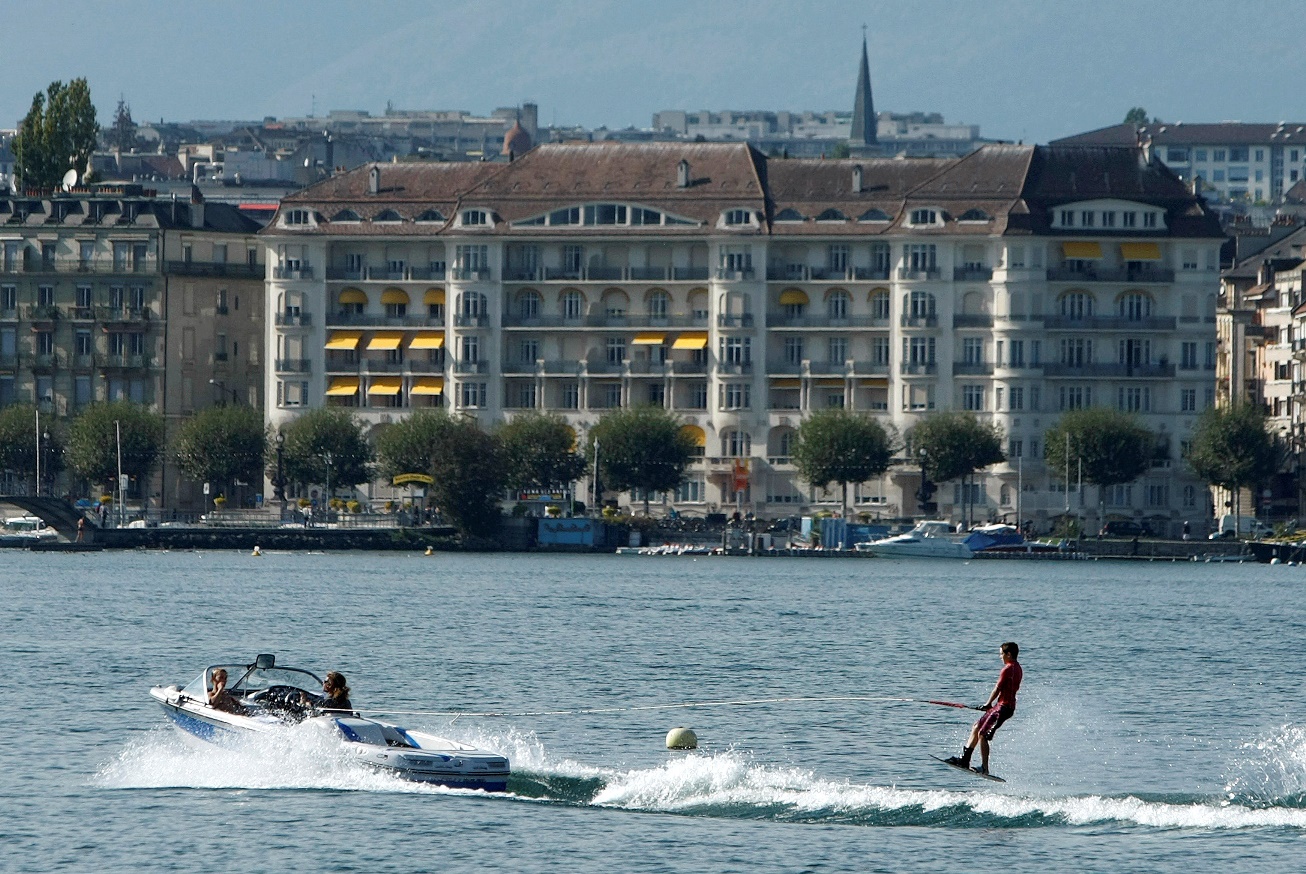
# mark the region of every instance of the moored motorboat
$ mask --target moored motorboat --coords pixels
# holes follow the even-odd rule
[[[912,557],[965,559],[973,557],[974,551],[964,542],[955,536],[949,523],[939,520],[923,520],[908,532],[879,540],[857,544],[855,549],[881,557]]]
[[[309,704],[323,683],[316,675],[301,669],[276,666],[274,655],[262,654],[249,664],[212,664],[187,685],[155,686],[149,692],[180,731],[205,741],[220,744],[301,723],[313,725],[334,734],[361,763],[402,779],[457,788],[506,791],[510,768],[506,757],[452,740],[362,716],[358,712],[321,710]],[[227,690],[238,712],[217,709],[208,703],[212,675],[221,668],[231,678]]]

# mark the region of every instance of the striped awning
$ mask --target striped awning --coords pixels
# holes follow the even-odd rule
[[[1088,241],[1080,242],[1063,242],[1062,247],[1064,259],[1080,260],[1102,259],[1102,251],[1100,243]]]
[[[690,349],[694,350],[707,348],[708,340],[708,334],[705,330],[701,332],[689,332],[683,333],[677,337],[672,346],[673,349]]]
[[[358,392],[360,382],[359,378],[347,377],[334,378],[325,395],[334,397],[347,396],[352,396]]]
[[[444,381],[442,377],[419,377],[414,380],[410,389],[410,395],[428,396],[433,395],[442,395],[444,390]]]
[[[445,304],[445,292],[443,288],[432,288],[427,290],[424,295],[423,302],[426,305],[441,305]]]
[[[399,304],[406,305],[410,303],[409,295],[401,289],[392,287],[384,290],[381,296],[381,304],[386,305]]]
[[[401,391],[402,385],[402,377],[382,377],[378,376],[371,379],[368,389],[368,395],[397,395]]]
[[[810,302],[807,294],[800,289],[794,288],[790,288],[781,292],[779,299],[779,305],[806,305]]]
[[[348,288],[341,291],[338,298],[339,303],[344,304],[368,304],[368,298],[365,292],[356,288]]]
[[[652,333],[641,333],[636,336],[632,342],[632,345],[661,345],[665,342],[666,334],[662,333],[650,332]]]
[[[1120,243],[1121,257],[1123,261],[1161,261],[1161,252],[1158,244],[1151,242]]]
[[[369,350],[383,350],[388,351],[398,349],[403,339],[403,332],[391,331],[379,331],[373,334],[366,347]]]
[[[887,388],[889,384],[889,380],[886,378],[868,378],[860,380],[860,386],[866,388]]]
[[[408,348],[420,350],[439,349],[443,347],[445,340],[444,332],[420,332],[413,337],[408,344]]]
[[[329,350],[352,350],[356,348],[362,335],[362,331],[333,331],[324,347]]]

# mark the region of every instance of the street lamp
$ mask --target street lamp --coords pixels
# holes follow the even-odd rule
[[[327,451],[322,454],[326,470],[326,497],[324,503],[324,507],[323,516],[324,522],[329,523],[330,504],[332,496],[331,487],[331,479],[333,456],[331,452]]]
[[[283,461],[285,438],[283,433],[278,432],[275,439],[276,445],[276,477],[273,483],[274,487],[274,498],[280,502],[280,512],[284,521],[286,499],[284,487],[285,483],[283,472]]]
[[[44,445],[41,452],[49,453],[50,444],[50,435],[47,429],[42,435]],[[47,481],[51,479],[50,466],[48,458],[44,466],[44,475]],[[39,493],[39,482],[38,484],[38,495]],[[51,491],[47,488],[47,493]]]

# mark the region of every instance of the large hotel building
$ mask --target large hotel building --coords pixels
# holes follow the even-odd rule
[[[798,425],[813,410],[836,407],[869,413],[901,436],[932,410],[964,409],[1002,428],[1008,459],[979,476],[973,495],[979,519],[1031,519],[1041,528],[1065,511],[1148,519],[1161,534],[1210,518],[1208,491],[1181,460],[1198,413],[1213,403],[1220,226],[1201,200],[1143,148],[988,145],[961,159],[770,159],[745,144],[542,145],[501,164],[375,164],[335,176],[287,198],[261,236],[268,250],[266,410],[274,428],[324,403],[346,406],[371,426],[395,420],[417,407],[442,406],[492,425],[526,409],[558,412],[582,434],[608,409],[661,404],[679,416],[703,452],[667,505],[693,511],[736,506],[774,517],[838,499],[800,481],[789,458]],[[1065,410],[1101,405],[1134,413],[1161,438],[1150,471],[1133,484],[1098,490],[1050,476],[1042,460],[1044,435]],[[920,466],[906,458],[883,477],[853,489],[858,508],[887,517],[916,515]],[[937,494],[943,516],[961,501],[960,485],[948,484]],[[738,495],[733,474],[741,459],[748,465],[747,489]]]

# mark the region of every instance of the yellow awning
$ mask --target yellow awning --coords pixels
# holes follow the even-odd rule
[[[360,382],[359,378],[347,377],[334,378],[326,393],[327,396],[352,396],[358,392]]]
[[[439,349],[443,347],[445,341],[445,337],[443,333],[429,332],[423,332],[416,335],[408,344],[408,348],[420,350],[425,349]]]
[[[772,377],[771,384],[772,388],[791,389],[801,387],[801,379],[797,378],[776,378]]]
[[[403,338],[403,333],[395,331],[380,331],[373,334],[366,347],[369,350],[394,350],[398,349]]]
[[[702,428],[695,425],[683,425],[680,429],[681,433],[686,435],[690,439],[693,446],[698,447],[706,447],[706,435]]]
[[[887,387],[889,383],[888,378],[870,378],[868,379],[862,379],[860,382],[861,387],[868,388],[880,388]]]
[[[828,388],[841,388],[845,386],[845,381],[842,379],[822,378],[813,381],[816,386]]]
[[[339,304],[368,304],[368,298],[365,292],[356,288],[348,288],[341,291],[338,298]]]
[[[672,349],[705,349],[708,343],[708,332],[689,332],[683,333],[674,341]]]
[[[384,290],[381,296],[381,301],[382,305],[395,304],[407,305],[411,302],[407,293],[401,289],[392,287]]]
[[[795,288],[790,288],[781,292],[779,299],[779,305],[806,305],[810,302],[807,294],[802,290]]]
[[[396,395],[401,391],[402,385],[402,377],[373,377],[370,382],[368,390],[368,395]]]
[[[442,377],[419,377],[414,380],[410,389],[410,395],[442,395],[444,388],[444,381]]]
[[[1122,261],[1161,261],[1161,253],[1158,244],[1149,242],[1120,243]]]
[[[423,301],[425,305],[431,305],[435,304],[442,305],[445,303],[445,291],[441,288],[430,288],[425,292]]]
[[[324,347],[329,350],[352,350],[356,348],[362,335],[362,331],[333,331]]]
[[[1101,245],[1097,242],[1063,242],[1062,247],[1064,259],[1102,259]]]
[[[634,339],[632,345],[661,345],[665,342],[666,334],[662,333],[640,333]]]

